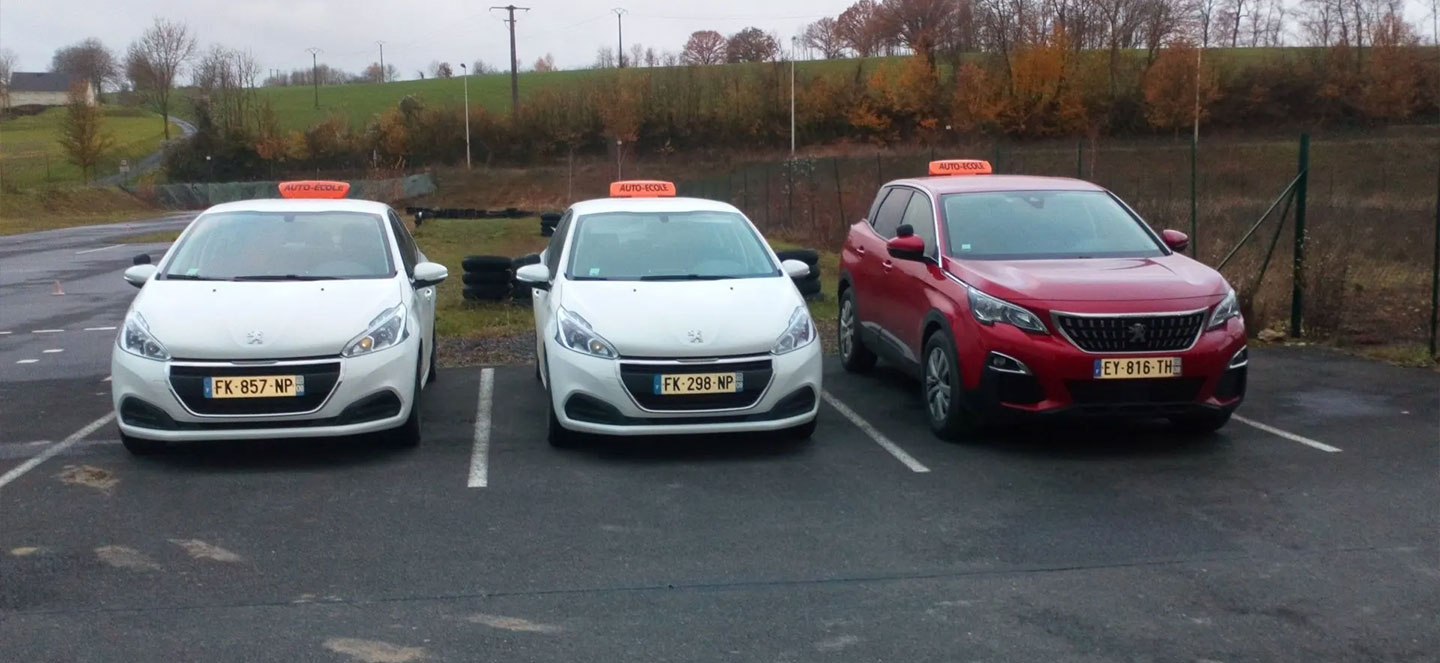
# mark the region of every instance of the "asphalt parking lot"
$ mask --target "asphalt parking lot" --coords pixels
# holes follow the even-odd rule
[[[1176,438],[1164,425],[1052,425],[1009,431],[958,444],[940,442],[926,431],[915,384],[887,369],[857,379],[828,364],[820,428],[806,444],[759,436],[602,442],[587,450],[559,452],[544,443],[543,396],[528,366],[446,369],[424,395],[425,444],[400,452],[355,440],[190,445],[156,458],[127,456],[108,417],[108,352],[132,290],[118,278],[135,250],[109,247],[107,234],[73,231],[43,238],[0,238],[0,395],[0,659],[33,661],[272,660],[301,661],[802,661],[1192,661],[1435,660],[1440,644],[1440,378],[1432,371],[1397,368],[1310,348],[1263,348],[1252,352],[1250,395],[1237,420],[1214,437]]]

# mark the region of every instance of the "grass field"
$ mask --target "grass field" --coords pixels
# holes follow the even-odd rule
[[[59,143],[59,128],[67,110],[57,107],[36,115],[0,120],[0,181],[8,192],[49,184],[82,183],[79,168],[68,162]],[[103,130],[114,137],[114,147],[104,157],[95,175],[102,176],[116,173],[120,159],[129,159],[132,164],[159,149],[163,138],[163,127],[158,115],[141,109],[106,106],[104,110]],[[179,129],[172,126],[172,136],[180,135]]]
[[[69,227],[121,222],[141,218],[152,218],[165,213],[127,193],[116,189],[69,187],[46,188],[18,192],[0,191],[0,236]]]

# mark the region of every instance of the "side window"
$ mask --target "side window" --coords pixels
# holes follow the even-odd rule
[[[937,257],[937,245],[935,231],[935,220],[932,205],[928,197],[917,193],[912,196],[904,214],[901,225],[911,225],[915,235],[921,237],[925,242],[925,256],[932,258]]]
[[[418,260],[418,250],[413,238],[405,227],[404,223],[391,211],[389,215],[389,220],[398,245],[401,259],[407,276],[413,277],[415,266]]]
[[[546,265],[553,277],[560,272],[560,261],[566,236],[573,217],[573,211],[568,210],[557,224],[545,253]]]
[[[877,214],[886,196],[892,189],[886,188],[882,188],[878,193],[867,215],[866,219],[873,228]]]
[[[907,206],[912,196],[912,192],[908,189],[894,188],[881,205],[874,220],[874,228],[877,234],[887,240],[895,237],[897,228],[901,225]]]

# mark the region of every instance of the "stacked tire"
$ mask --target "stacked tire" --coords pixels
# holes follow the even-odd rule
[[[808,299],[819,297],[821,293],[821,277],[818,251],[811,249],[777,250],[777,256],[782,260],[796,260],[806,263],[809,267],[809,273],[804,277],[793,280],[801,295]]]
[[[540,229],[541,235],[547,237],[552,236],[562,216],[560,212],[547,212],[540,215]]]
[[[530,305],[532,299],[533,289],[531,285],[520,281],[517,279],[512,281],[511,288],[511,300],[518,305]],[[541,261],[539,254],[532,253],[516,258],[512,262],[512,274],[517,273],[521,267],[532,264],[537,264]]]
[[[472,301],[501,301],[510,296],[512,292],[513,269],[511,259],[503,256],[485,256],[477,255],[467,257],[462,261],[464,290],[463,295],[464,299]]]

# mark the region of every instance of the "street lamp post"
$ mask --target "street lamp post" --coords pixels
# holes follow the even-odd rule
[[[462,68],[462,74],[464,93],[465,138],[466,144],[466,162],[467,170],[471,169],[471,152],[470,129],[470,117],[468,99],[468,66],[463,62],[459,64]]]

